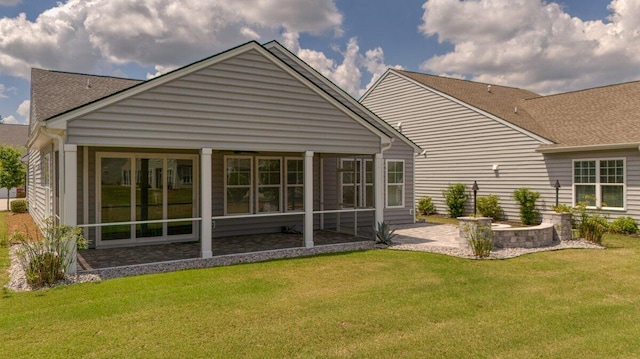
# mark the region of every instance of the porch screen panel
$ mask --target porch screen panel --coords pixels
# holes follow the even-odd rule
[[[258,211],[262,213],[267,212],[279,212],[281,209],[281,160],[278,158],[257,158],[257,174],[258,180],[257,184],[258,188],[257,198],[258,202],[257,205]]]
[[[287,193],[286,198],[286,211],[304,211],[304,159],[295,159],[286,159],[286,189]]]
[[[101,193],[101,223],[127,222],[131,221],[131,184],[130,180],[131,170],[131,163],[130,159],[124,158],[109,158],[105,157],[101,159],[100,167],[101,183],[100,189]],[[101,240],[106,241],[110,240],[127,239],[131,237],[131,225],[101,226]]]
[[[251,202],[252,198],[251,194],[252,186],[252,158],[242,157],[227,157],[225,165],[226,169],[225,183],[226,187],[225,200],[226,198],[226,214],[251,214]]]
[[[168,202],[167,206],[168,212],[168,219],[189,218],[193,217],[194,211],[193,201],[194,197],[193,176],[193,160],[189,159],[175,159],[169,158],[167,161],[167,172],[176,174],[168,177]],[[193,224],[190,220],[183,222],[172,222],[168,223],[168,235],[193,234]]]
[[[164,162],[162,158],[140,158],[136,160],[136,221],[159,220],[163,219],[163,206],[164,202],[163,189],[164,177]],[[148,224],[136,224],[136,237],[140,238],[147,237],[159,237],[163,235],[163,223],[152,223]]]

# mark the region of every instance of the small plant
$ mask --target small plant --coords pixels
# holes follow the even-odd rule
[[[502,209],[500,205],[499,206],[500,197],[492,194],[485,197],[477,197],[477,208],[480,214],[485,217],[490,217],[496,221],[500,219],[502,213]]]
[[[539,215],[539,212],[536,207],[536,202],[539,197],[541,193],[532,191],[529,188],[523,187],[514,191],[514,199],[519,203],[520,209],[520,216],[521,222],[525,225],[529,225],[534,224]]]
[[[40,288],[46,286],[50,286],[63,279],[73,259],[72,257],[75,253],[74,245],[81,249],[86,248],[87,242],[83,236],[80,228],[61,225],[54,225],[52,220],[47,220],[43,230],[44,238],[36,233],[34,237],[27,228],[25,234],[14,232],[12,236],[12,241],[16,241],[20,244],[21,249],[18,253],[21,262],[26,275],[27,283],[33,288]]]
[[[435,213],[435,207],[430,196],[426,196],[419,199],[417,206],[418,213],[419,213],[423,215],[429,215]]]
[[[609,225],[609,231],[613,233],[628,234],[636,234],[638,231],[638,224],[632,217],[624,216],[616,219]]]
[[[455,218],[463,216],[465,208],[465,203],[468,197],[467,192],[467,186],[461,183],[457,183],[453,184],[450,184],[447,189],[442,191],[448,210],[450,217]]]
[[[0,235],[0,248],[7,248],[9,247],[11,243],[10,239],[6,235],[2,235],[1,237]]]
[[[557,213],[572,213],[573,210],[571,206],[564,204],[559,204],[558,206],[554,205],[552,208],[553,211]]]
[[[10,208],[11,212],[16,213],[23,213],[27,212],[27,202],[24,200],[15,200],[10,202]]]
[[[588,216],[585,220],[583,220],[578,229],[581,237],[588,241],[598,244],[602,244],[602,239],[604,235],[608,229],[608,222],[606,218],[598,214]]]
[[[376,244],[392,245],[392,239],[396,236],[395,229],[391,229],[390,225],[385,222],[380,222],[377,224],[377,228],[374,228],[376,237]]]
[[[478,226],[475,230],[470,233],[470,237],[469,244],[476,258],[488,258],[493,248],[493,235],[490,226]]]

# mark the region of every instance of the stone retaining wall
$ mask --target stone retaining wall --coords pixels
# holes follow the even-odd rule
[[[495,248],[534,248],[552,245],[554,238],[554,226],[550,223],[544,223],[537,226],[529,227],[507,228],[492,228],[494,243]]]

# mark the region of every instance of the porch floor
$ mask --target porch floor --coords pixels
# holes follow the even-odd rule
[[[186,259],[200,258],[201,246],[199,242],[185,242],[131,247],[78,250],[78,271],[144,264]],[[268,234],[238,236],[215,238],[212,241],[213,256],[229,255],[282,249],[304,247],[303,234],[272,233]],[[368,241],[372,239],[317,229],[314,233],[314,245],[324,245]]]

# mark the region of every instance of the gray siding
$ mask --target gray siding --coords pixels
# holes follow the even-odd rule
[[[264,150],[334,152],[349,153],[376,153],[380,147],[380,138],[257,52],[252,50],[204,69],[68,122],[68,142],[78,144],[172,148],[196,148],[209,147],[222,150],[239,149],[257,151]]]
[[[517,205],[512,198],[513,190],[522,186],[541,192],[542,196],[538,203],[541,208],[553,205],[555,201],[555,191],[552,186],[556,178],[550,178],[546,169],[544,157],[535,151],[540,142],[518,131],[396,75],[391,73],[363,100],[363,104],[392,125],[402,121],[402,132],[427,151],[427,157],[420,156],[416,158],[416,198],[431,196],[439,213],[447,213],[441,191],[450,184],[460,182],[465,184],[470,188],[475,179],[480,187],[479,196],[494,194],[500,196],[502,206],[508,219],[515,220],[519,218]],[[467,204],[468,213],[474,210],[471,199]],[[491,169],[494,164],[499,165],[499,170],[495,172]]]

